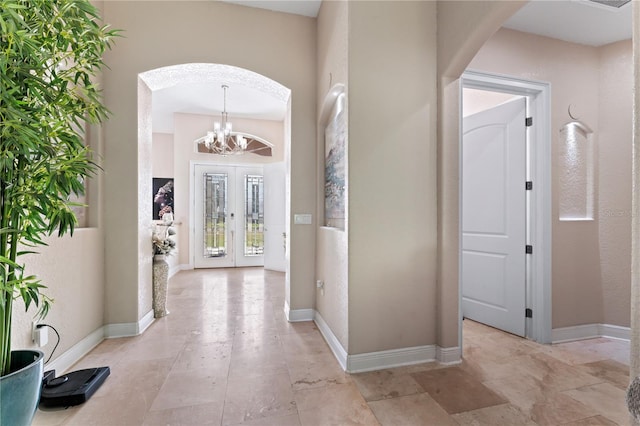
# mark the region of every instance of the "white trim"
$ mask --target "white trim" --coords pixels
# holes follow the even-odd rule
[[[326,342],[343,370],[349,373],[357,373],[418,364],[437,361],[436,359],[446,364],[454,364],[461,362],[461,351],[459,347],[449,348],[439,348],[434,345],[430,345],[390,350],[353,355],[349,355],[318,311],[310,310],[314,312],[313,319]],[[285,303],[285,313],[288,309],[288,304]]]
[[[105,334],[105,338],[109,338],[130,337],[138,335],[138,323],[118,323],[116,324],[108,324],[104,326]]]
[[[319,313],[316,310],[314,320],[320,331],[325,340],[329,346],[340,365],[343,370],[347,371],[348,356],[347,352]]]
[[[436,360],[440,363],[447,365],[458,364],[462,362],[462,352],[460,347],[456,347],[442,348],[438,346],[436,349]]]
[[[629,341],[631,340],[631,327],[626,327],[607,324],[599,324],[600,336],[604,337]]]
[[[288,301],[285,301],[284,311],[286,318],[289,322],[294,322],[313,321],[317,312],[313,309],[305,309],[291,310]]]
[[[56,370],[56,376],[65,372],[104,340],[110,338],[135,336],[143,333],[154,321],[153,310],[151,310],[137,323],[108,324],[95,330],[70,348],[45,366],[45,370]]]
[[[629,341],[631,336],[631,332],[630,327],[625,327],[606,324],[587,324],[575,326],[552,329],[552,339],[553,344],[603,337],[611,338]]]
[[[552,339],[551,306],[552,302],[551,295],[551,237],[552,233],[551,194],[551,100],[551,85],[547,82],[532,81],[504,75],[468,70],[461,76],[460,92],[465,87],[511,93],[530,97],[531,113],[535,118],[531,136],[532,145],[531,154],[530,180],[534,181],[535,189],[531,195],[531,215],[529,244],[534,245],[534,255],[527,261],[528,271],[527,281],[528,285],[526,307],[532,309],[534,313],[532,320],[527,320],[527,336],[540,343],[550,343]],[[459,322],[461,328],[462,314],[460,310]],[[459,286],[459,294],[462,295],[461,280]],[[461,110],[459,125],[462,126],[462,115]],[[462,138],[462,131],[460,131],[460,145]],[[459,198],[463,194],[459,188]]]
[[[141,334],[153,323],[155,319],[154,317],[154,313],[153,309],[152,309],[139,320],[137,330],[137,335]]]
[[[154,317],[153,310],[149,310],[137,323],[126,323],[108,324],[104,326],[104,337],[107,338],[132,337],[142,334],[154,321]]]
[[[423,363],[436,361],[436,345],[427,345],[421,346],[374,352],[347,356],[347,367],[346,371],[350,373],[355,373],[371,371]]]
[[[447,365],[461,363],[461,347],[441,348],[434,345],[428,345],[375,352],[353,355],[349,355],[338,339],[324,320],[319,312],[309,309],[291,311],[286,301],[284,310],[287,317],[300,318],[296,321],[306,321],[313,320],[343,370],[349,373],[357,373],[418,364],[437,361]]]
[[[56,370],[56,376],[66,373],[75,363],[83,357],[104,340],[104,327],[100,327],[94,331],[49,363],[45,365],[44,371],[52,370]]]

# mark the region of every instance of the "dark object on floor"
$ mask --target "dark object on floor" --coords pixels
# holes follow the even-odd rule
[[[109,367],[98,367],[71,372],[59,377],[55,377],[55,370],[44,372],[43,382],[40,400],[40,405],[47,408],[56,407],[66,407],[78,405],[87,401],[97,390],[109,375],[110,371]]]

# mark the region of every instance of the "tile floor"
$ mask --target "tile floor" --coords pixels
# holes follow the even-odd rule
[[[343,373],[313,322],[288,324],[283,314],[284,275],[256,268],[241,269],[182,271],[170,280],[169,315],[153,323],[143,336],[105,340],[72,369],[109,365],[112,374],[93,397],[85,404],[67,409],[38,411],[33,425],[267,425],[271,426],[310,425],[623,425],[629,424],[624,398],[628,381],[629,343],[605,338],[555,345],[539,345],[467,320],[464,325],[464,363],[454,366],[443,366],[433,363],[352,375]]]

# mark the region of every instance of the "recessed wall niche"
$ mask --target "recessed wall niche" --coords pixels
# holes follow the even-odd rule
[[[559,217],[561,221],[573,221],[594,220],[594,215],[594,136],[592,130],[584,124],[578,121],[571,121],[560,128],[559,137],[558,167],[559,173]]]

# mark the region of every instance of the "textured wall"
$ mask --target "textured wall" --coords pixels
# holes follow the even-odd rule
[[[633,87],[633,53],[631,40],[605,46],[599,49],[600,57],[600,102],[598,143],[600,148],[598,154],[600,191],[598,201],[602,291],[604,316],[603,323],[630,327],[631,238],[632,150]]]
[[[316,278],[324,282],[324,291],[316,289],[316,309],[331,329],[344,348],[348,348],[348,241],[347,237],[349,226],[347,221],[346,229],[342,230],[319,227],[317,242]],[[331,87],[336,84],[347,84],[348,74],[348,3],[340,1],[326,1],[322,3],[318,18],[318,115],[322,114],[322,103]],[[324,214],[324,127],[318,127],[318,175],[323,178],[319,181],[316,215],[320,221]],[[349,116],[347,107],[345,111],[347,122]]]
[[[61,341],[55,353],[57,357],[90,334],[104,325],[104,275],[103,255],[102,232],[97,228],[76,229],[73,237],[51,237],[46,240],[48,245],[37,250],[39,254],[28,255],[23,260],[28,266],[25,272],[37,275],[47,288],[42,291],[54,300],[50,313],[43,322],[53,326],[61,333]],[[13,349],[29,348],[34,346],[31,340],[31,325],[36,311],[32,308],[26,313],[22,301],[15,301],[14,306],[14,327],[12,331]],[[55,334],[49,330],[49,344],[43,348],[48,358],[56,342]]]
[[[436,82],[436,2],[398,2],[349,2],[349,331],[349,354],[355,354],[436,344],[436,250],[437,246],[436,209],[436,115],[437,105]]]

